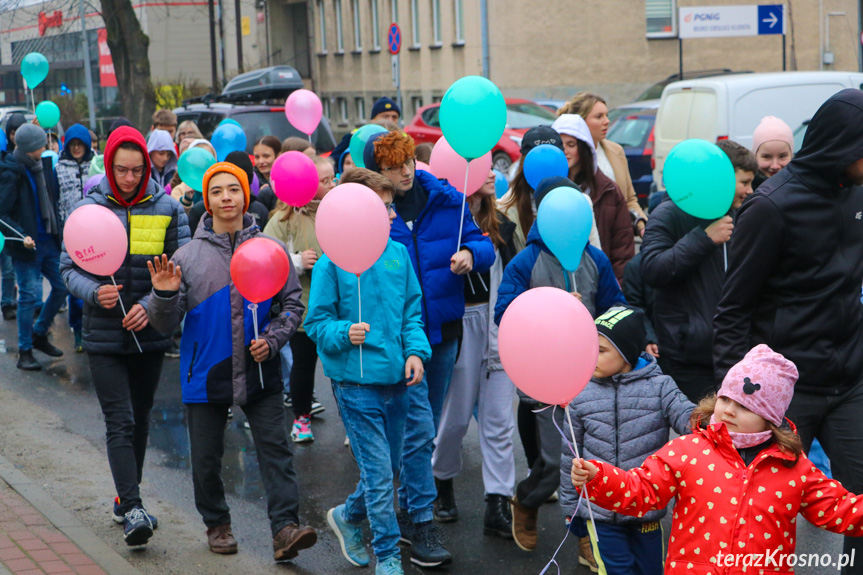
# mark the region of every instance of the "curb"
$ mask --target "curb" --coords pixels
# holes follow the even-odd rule
[[[112,575],[143,575],[129,563],[111,547],[103,541],[52,498],[40,485],[29,478],[5,458],[0,455],[0,478],[37,510],[55,527],[67,537],[105,571]],[[7,571],[0,564],[0,575],[6,575]]]

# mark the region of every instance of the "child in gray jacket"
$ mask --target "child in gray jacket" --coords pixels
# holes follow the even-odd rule
[[[690,432],[688,422],[694,406],[679,389],[672,378],[663,374],[653,356],[643,352],[646,337],[642,311],[616,305],[595,320],[599,337],[599,357],[593,378],[569,406],[575,437],[582,457],[603,460],[627,470],[641,465],[646,458],[668,442],[670,427],[682,435]],[[588,565],[595,573],[599,567],[610,575],[661,575],[663,571],[663,539],[659,521],[665,514],[665,509],[650,512],[641,517],[627,517],[592,506],[594,522],[590,521],[586,500],[582,501],[574,518],[578,497],[570,478],[572,455],[570,441],[563,441],[561,460],[560,504],[567,518],[572,517],[571,530],[578,535],[590,534],[590,539],[582,538],[582,545],[591,545],[596,566]]]

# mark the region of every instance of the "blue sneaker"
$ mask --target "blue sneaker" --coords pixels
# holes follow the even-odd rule
[[[364,567],[370,564],[370,558],[362,540],[362,526],[349,523],[344,519],[344,503],[335,508],[331,509],[327,512],[327,522],[339,541],[342,553],[349,563],[358,567]]]
[[[404,575],[401,558],[398,555],[387,559],[382,562],[379,561],[376,566],[375,575]]]
[[[114,522],[120,524],[124,524],[125,520],[124,515],[120,511],[120,501],[119,496],[116,496],[114,501],[113,508],[112,518]],[[148,512],[147,513],[151,522],[153,530],[158,529],[158,521],[156,517]]]
[[[136,546],[145,545],[153,534],[152,524],[145,510],[141,507],[135,507],[124,515],[124,538],[128,546]]]

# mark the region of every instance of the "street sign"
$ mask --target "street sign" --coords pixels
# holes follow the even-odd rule
[[[398,54],[400,50],[401,44],[401,35],[399,26],[395,23],[392,23],[389,28],[388,37],[388,44],[389,52],[394,55]]]
[[[770,35],[785,35],[784,5],[745,5],[680,7],[679,12],[679,39]]]
[[[399,57],[396,53],[391,56],[391,63],[392,75],[393,87],[398,88],[399,86],[399,76],[400,70],[399,61]]]

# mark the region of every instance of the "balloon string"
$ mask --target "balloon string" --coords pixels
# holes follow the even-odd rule
[[[357,275],[358,296],[359,318],[359,323],[362,324],[362,308],[361,299],[360,278],[360,274]],[[359,345],[360,365],[360,378],[363,379],[363,369],[362,348],[362,344]]]
[[[470,164],[470,160],[467,160],[467,166],[465,174],[465,181],[463,191],[463,198],[458,238],[458,243],[456,253],[460,250],[461,246],[465,208],[467,194],[468,178]]]
[[[466,276],[469,284],[470,290],[471,288],[472,295],[476,295],[476,292],[473,285],[472,281],[470,277],[470,274],[466,274],[468,275]]]
[[[140,353],[143,353],[142,349],[134,331],[129,330],[133,338]],[[125,319],[127,317],[127,313],[121,297],[118,292],[118,300]],[[115,288],[117,288],[117,284],[113,275],[110,276],[110,277]]]
[[[571,414],[569,409],[564,408],[565,415],[566,415],[570,431],[570,434],[574,451],[577,458],[580,458],[574,434],[574,430],[571,418]],[[595,522],[594,517],[592,511],[592,507],[588,498],[587,503],[587,507],[591,522]],[[598,533],[595,533],[595,538],[598,545]]]
[[[728,243],[724,243],[723,245],[724,265],[724,271],[727,271],[728,265],[727,244]]]
[[[258,307],[257,303],[250,303],[248,307],[252,312],[253,325],[255,338],[256,342],[259,337],[258,328],[257,311]],[[264,388],[264,384],[262,371],[262,367],[260,362],[255,362],[258,363],[260,381],[262,390]]]
[[[0,224],[1,224],[10,230],[23,240],[25,237],[22,233],[1,219],[0,220]]]

